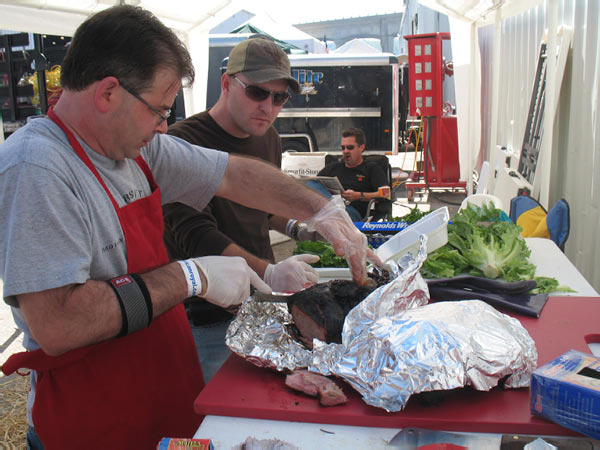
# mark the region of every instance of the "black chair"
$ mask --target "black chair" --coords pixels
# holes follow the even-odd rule
[[[392,188],[392,168],[386,155],[376,155],[365,155],[364,160],[369,162],[374,162],[380,165],[387,177],[388,186],[390,187],[390,199],[382,197],[371,199],[368,204],[366,218],[365,216],[364,221],[371,221],[375,222],[381,220],[386,221],[390,221],[392,216],[393,203],[395,199],[395,194]]]
[[[361,219],[365,222],[387,221],[391,220],[393,203],[395,199],[395,194],[392,188],[392,168],[386,155],[373,154],[373,155],[363,155],[363,160],[370,162],[374,162],[380,165],[387,176],[388,185],[390,186],[391,199],[382,197],[370,200],[368,204],[366,216]],[[337,155],[326,155],[325,160],[325,165],[341,160],[341,157]]]

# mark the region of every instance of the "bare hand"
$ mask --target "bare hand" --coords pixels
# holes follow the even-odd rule
[[[349,201],[350,202],[356,201],[360,199],[360,192],[355,191],[350,189],[349,189],[342,192],[341,195],[344,199]]]

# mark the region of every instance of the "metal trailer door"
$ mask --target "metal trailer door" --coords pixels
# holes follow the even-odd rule
[[[399,138],[399,67],[397,58],[390,54],[376,55],[290,55],[293,76],[297,79],[303,88],[303,94],[293,96],[280,113],[275,125],[281,136],[284,151],[324,151],[330,153],[339,152],[339,143],[342,131],[347,128],[354,127],[362,128],[367,137],[367,150],[380,153],[389,152],[397,155]]]

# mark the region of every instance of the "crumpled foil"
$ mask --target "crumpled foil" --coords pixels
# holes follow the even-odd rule
[[[228,329],[226,343],[232,351],[258,366],[284,371],[305,368],[326,375],[335,375],[341,377],[360,393],[366,403],[390,412],[403,410],[411,395],[421,392],[436,390],[447,390],[470,385],[478,390],[489,390],[507,376],[504,386],[509,388],[528,387],[531,375],[537,364],[537,352],[533,340],[518,320],[501,313],[482,301],[475,300],[429,303],[427,284],[418,272],[426,256],[426,237],[422,236],[419,250],[415,258],[409,253],[392,266],[393,280],[377,289],[351,311],[346,318],[342,334],[342,344],[328,344],[314,339],[312,352],[294,338],[293,321],[285,303],[255,302],[251,297],[243,303],[238,314]]]

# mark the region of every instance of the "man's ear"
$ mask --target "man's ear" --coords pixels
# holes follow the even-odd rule
[[[120,91],[125,92],[120,88],[120,83],[116,77],[109,76],[97,82],[96,89],[94,93],[94,99],[97,109],[104,113],[110,111],[115,105],[121,93]]]
[[[232,78],[229,74],[224,73],[221,78],[221,92],[225,92],[229,91],[231,83],[232,83]]]

